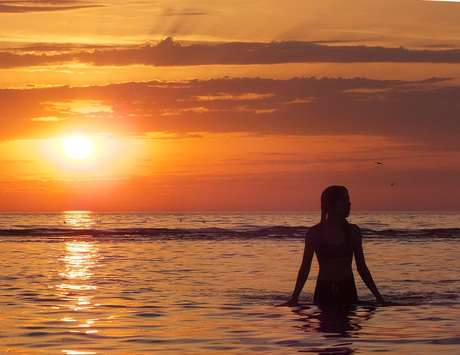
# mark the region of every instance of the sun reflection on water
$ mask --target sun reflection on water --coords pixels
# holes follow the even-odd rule
[[[94,291],[98,288],[94,281],[94,269],[100,265],[101,256],[99,254],[99,248],[96,243],[86,240],[73,240],[65,243],[64,255],[61,259],[64,265],[60,274],[64,281],[55,286],[58,291],[58,296],[62,303],[55,307],[64,313],[60,321],[64,323],[64,327],[71,333],[88,334],[98,333],[98,331],[94,326],[99,319],[94,317],[92,310],[100,305],[93,302]],[[70,354],[91,354],[94,352],[81,352],[74,350],[63,350],[62,352]]]
[[[63,211],[63,223],[68,226],[72,228],[81,229],[89,229],[94,226],[97,222],[94,217],[92,211]]]
[[[85,241],[71,241],[66,243],[66,254],[63,259],[66,266],[65,271],[60,275],[68,279],[87,280],[92,277],[92,270],[98,262],[98,248],[93,243]],[[88,285],[68,285],[71,287],[85,287]]]

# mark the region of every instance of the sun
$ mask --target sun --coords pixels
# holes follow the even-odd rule
[[[62,147],[63,151],[68,157],[72,159],[76,159],[80,160],[88,158],[93,154],[94,149],[94,145],[91,139],[83,136],[73,136],[65,138],[62,142]]]

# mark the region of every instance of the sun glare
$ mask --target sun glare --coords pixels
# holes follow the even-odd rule
[[[85,159],[91,156],[94,150],[94,146],[92,140],[86,137],[82,136],[73,136],[65,138],[62,142],[62,148],[64,152],[69,158],[74,159]]]

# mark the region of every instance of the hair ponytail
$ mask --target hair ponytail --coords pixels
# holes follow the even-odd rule
[[[324,222],[326,220],[327,216],[327,212],[326,210],[322,208],[321,211],[321,221],[319,222]]]

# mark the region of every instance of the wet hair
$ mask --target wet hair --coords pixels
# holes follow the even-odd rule
[[[334,207],[338,200],[342,197],[344,193],[348,193],[347,187],[334,185],[326,188],[321,195],[321,222],[326,220],[327,216]]]

